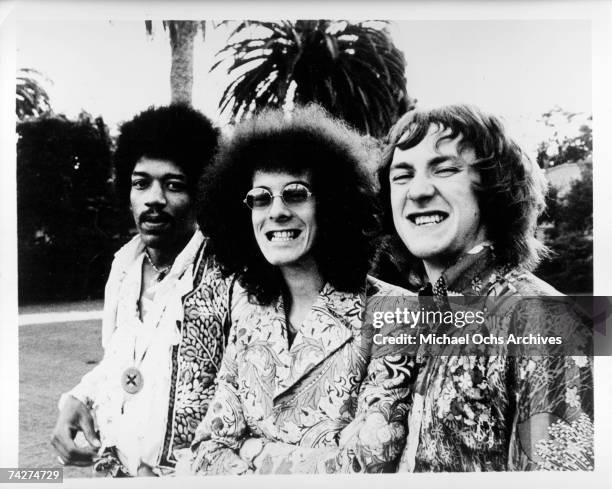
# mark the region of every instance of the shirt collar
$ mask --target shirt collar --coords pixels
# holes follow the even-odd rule
[[[194,263],[197,254],[205,238],[198,226],[193,235],[185,247],[177,256],[168,275],[181,275],[188,267]],[[145,246],[139,234],[137,234],[125,245],[115,253],[115,259],[120,268],[126,271],[133,262],[144,252]]]
[[[494,267],[495,257],[492,244],[487,240],[475,246],[458,259],[456,263],[444,270],[441,275],[435,283],[429,283],[421,289],[420,295],[425,295],[446,296],[449,290],[455,293],[469,293],[474,279],[483,274],[486,270]]]

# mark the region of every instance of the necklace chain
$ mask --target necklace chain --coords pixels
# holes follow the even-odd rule
[[[148,248],[145,248],[145,255],[147,259],[147,260],[154,270],[158,275],[157,280],[160,281],[162,280],[171,268],[173,264],[167,265],[167,266],[160,269],[154,264],[149,254],[149,252]]]

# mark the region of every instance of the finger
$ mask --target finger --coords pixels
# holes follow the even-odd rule
[[[230,475],[240,475],[244,474],[248,471],[249,467],[249,465],[244,461],[240,459],[236,459],[238,460],[235,460],[230,463],[229,472]]]
[[[52,444],[65,464],[72,465],[79,465],[83,464],[87,465],[92,463],[94,458],[97,454],[97,450],[85,447],[81,448],[76,445],[68,433],[64,434],[60,433],[55,434],[52,440]]]
[[[69,456],[68,460],[70,464],[77,465],[85,464],[86,465],[93,463],[94,458],[97,456],[97,450],[87,447],[80,447],[74,444],[72,448],[68,452]]]
[[[68,458],[68,452],[69,448],[65,446],[65,444],[60,435],[56,433],[53,436],[51,440],[51,444],[61,458],[65,462]]]
[[[88,467],[94,464],[94,460],[90,460],[88,461],[74,461],[67,464],[65,465],[68,465],[76,467]]]
[[[339,445],[341,448],[346,446],[351,440],[357,436],[364,423],[366,415],[363,411],[350,423],[340,432]]]
[[[95,432],[94,427],[92,416],[88,416],[81,420],[80,427],[85,438],[89,444],[97,449],[100,448],[101,444],[99,438]]]
[[[201,430],[196,429],[196,431],[194,437],[192,441],[191,446],[192,449],[196,449],[199,445],[201,442],[210,440],[211,438],[211,433],[208,431],[203,429]]]
[[[137,472],[137,476],[142,477],[157,477],[157,474],[153,471],[151,467],[145,464],[143,464],[138,468]]]
[[[77,462],[71,462],[69,463],[65,461],[64,460],[61,456],[58,456],[57,459],[58,463],[62,465],[63,466],[68,466],[66,465],[84,467],[90,465],[91,465],[91,463]]]

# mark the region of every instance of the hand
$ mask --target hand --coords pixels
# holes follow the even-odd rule
[[[263,451],[265,447],[265,441],[261,438],[247,438],[243,443],[239,451],[240,458],[247,462],[251,466],[255,465],[254,461]]]
[[[141,464],[137,471],[137,476],[140,477],[158,477],[158,476],[149,465],[143,464]]]
[[[196,450],[201,442],[207,441],[211,439],[211,431],[210,427],[205,418],[204,420],[200,422],[196,429],[191,445],[192,450]]]
[[[53,432],[51,443],[57,452],[62,463],[73,465],[84,466],[92,464],[98,449],[101,445],[100,441],[94,430],[94,424],[92,415],[88,407],[80,401],[72,396],[68,396],[59,416]],[[90,446],[80,447],[75,444],[74,439],[78,431],[81,431]]]
[[[356,440],[362,427],[363,427],[366,414],[365,412],[362,412],[357,415],[355,419],[353,420],[345,427],[341,430],[338,444],[341,449],[346,447],[355,440]]]

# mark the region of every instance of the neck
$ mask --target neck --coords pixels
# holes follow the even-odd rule
[[[424,259],[423,262],[424,266],[429,282],[433,284],[437,281],[445,270],[456,263],[463,256],[470,253],[474,248],[480,244],[487,242],[486,234],[483,229],[480,229],[471,245],[467,246],[459,253],[448,256],[439,256],[432,260],[428,260]]]
[[[185,236],[171,245],[165,246],[147,245],[146,247],[149,256],[155,267],[160,268],[166,267],[172,264],[178,255],[185,247],[191,238],[191,236]]]
[[[305,266],[282,267],[281,270],[287,289],[291,310],[309,308],[318,296],[320,291],[325,283],[316,263],[313,262]]]
[[[435,263],[429,262],[424,260],[423,262],[427,277],[430,283],[435,283],[439,278],[442,274],[446,267],[439,263]]]

